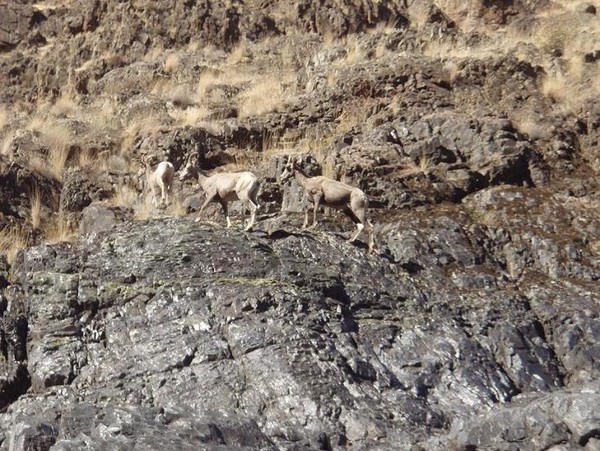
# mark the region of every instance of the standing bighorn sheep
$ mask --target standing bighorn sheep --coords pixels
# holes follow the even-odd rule
[[[373,227],[367,217],[368,199],[365,193],[359,189],[338,181],[322,176],[310,177],[305,174],[298,164],[299,162],[290,157],[281,176],[281,180],[285,181],[294,176],[299,185],[303,188],[308,200],[313,204],[313,226],[317,226],[317,212],[320,204],[340,209],[353,220],[359,230],[347,241],[354,242],[363,230],[367,233],[369,252],[374,251],[374,244]],[[306,208],[303,229],[308,227],[310,206]]]
[[[167,161],[164,161],[158,164],[157,168],[153,172],[148,160],[144,159],[140,164],[138,175],[139,178],[145,176],[145,190],[149,187],[152,192],[152,201],[153,205],[157,205],[157,193],[160,189],[161,197],[161,201],[167,205],[169,204],[175,170],[173,164]]]
[[[200,221],[200,215],[206,206],[211,202],[218,202],[221,206],[227,222],[227,227],[231,228],[231,221],[228,212],[228,203],[231,201],[240,200],[245,207],[249,209],[251,214],[250,219],[245,230],[250,232],[254,225],[257,211],[260,207],[257,200],[260,186],[258,179],[253,173],[249,172],[221,173],[214,174],[210,176],[203,174],[199,167],[199,163],[197,157],[190,157],[181,172],[179,178],[182,182],[189,178],[196,177],[200,186],[205,194],[205,200],[201,207],[196,221]]]

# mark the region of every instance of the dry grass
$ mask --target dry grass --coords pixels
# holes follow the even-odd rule
[[[21,228],[20,226],[15,225],[13,226],[7,226],[0,230],[0,253],[6,256],[8,263],[12,263],[20,250],[26,248],[30,243],[30,234]]]
[[[194,107],[189,107],[183,110],[174,110],[171,114],[177,125],[192,125],[190,126],[198,125],[202,121],[206,119],[212,112],[205,106],[192,106]]]
[[[191,90],[187,85],[180,85],[172,86],[171,84],[167,84],[163,94],[165,98],[169,101],[174,105],[178,107],[185,108],[196,105],[196,99]]]
[[[160,128],[163,124],[162,116],[157,114],[149,113],[148,114],[135,116],[129,122],[121,131],[121,144],[120,148],[123,155],[128,155],[137,137],[141,135],[145,135]]]
[[[549,137],[551,133],[549,126],[543,123],[543,121],[539,120],[533,116],[531,112],[524,111],[515,113],[511,119],[514,126],[519,132],[526,135],[532,140],[545,139]]]
[[[263,162],[268,162],[274,157],[280,155],[289,153],[290,149],[295,145],[296,139],[288,143],[282,139],[278,136],[270,132],[263,133],[262,146],[262,158]]]
[[[57,116],[62,117],[71,117],[79,112],[79,108],[77,102],[72,94],[67,93],[62,95],[54,104],[52,108],[52,112]]]
[[[73,227],[67,216],[61,210],[51,223],[44,225],[44,236],[46,243],[52,244],[62,242],[71,242],[75,240],[77,236],[77,232]]]
[[[0,107],[0,130],[1,130],[8,124],[8,120],[9,116],[7,110],[4,108],[6,107]]]
[[[219,75],[212,71],[207,71],[202,74],[199,79],[197,85],[196,91],[197,99],[200,101],[204,100],[210,92],[211,88],[219,82]]]
[[[357,128],[361,129],[362,128],[369,123],[370,112],[373,100],[366,99],[356,99],[345,103],[342,108],[342,111],[336,119],[336,123],[335,130],[333,134],[338,135],[344,135]]]
[[[127,185],[121,185],[115,192],[114,196],[112,197],[110,201],[113,206],[132,208],[134,213],[133,218],[137,220],[145,220],[150,218],[155,210],[152,204],[152,197],[150,193],[146,192],[140,194],[134,187]]]
[[[139,192],[132,187],[127,185],[121,185],[115,192],[115,193],[111,199],[111,204],[115,206],[126,207],[132,207],[137,201],[139,197]]]
[[[54,147],[50,149],[48,156],[49,169],[51,174],[58,180],[62,180],[63,173],[64,173],[66,166],[70,153],[70,148],[65,146],[66,147]]]
[[[10,156],[12,147],[14,140],[14,138],[13,134],[7,134],[0,142],[0,154],[6,156]]]
[[[258,81],[251,87],[239,96],[239,113],[240,117],[245,118],[252,116],[256,116],[274,111],[285,103],[286,97],[286,93],[281,79],[273,77],[268,77]]]
[[[29,129],[40,133],[43,142],[47,148],[47,152],[45,160],[41,160],[38,156],[32,155],[29,163],[30,167],[34,168],[40,172],[47,174],[59,180],[62,178],[70,152],[70,148],[72,141],[72,132],[67,126],[51,120],[34,117],[28,126]]]
[[[404,169],[399,170],[399,175],[402,177],[408,177],[414,175],[423,173],[427,173],[433,166],[433,162],[431,160],[428,156],[421,156],[417,164],[411,161]]]
[[[41,225],[42,221],[41,215],[42,209],[42,198],[41,193],[38,186],[36,185],[31,188],[29,192],[30,208],[30,220],[31,224],[34,229],[39,229]]]
[[[165,58],[164,67],[164,71],[167,73],[172,74],[176,72],[180,69],[182,63],[181,58],[177,53],[171,53]]]
[[[176,198],[174,198],[172,203],[171,203],[167,209],[168,212],[172,215],[176,217],[185,217],[187,214],[187,210],[182,204],[180,199]]]
[[[244,41],[240,41],[231,51],[227,58],[227,63],[230,65],[237,65],[237,64],[250,62],[252,58],[252,54],[247,43]]]
[[[92,169],[96,167],[98,162],[98,158],[95,153],[87,149],[80,152],[77,156],[77,163],[79,167],[84,168],[92,168]]]

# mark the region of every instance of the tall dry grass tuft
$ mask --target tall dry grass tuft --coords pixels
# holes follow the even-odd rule
[[[12,263],[20,250],[26,248],[30,243],[30,234],[18,225],[11,226],[7,226],[0,230],[0,253],[6,256],[8,263]]]
[[[12,152],[12,148],[14,140],[14,135],[12,134],[7,134],[0,142],[0,154],[5,156],[9,156]]]
[[[259,115],[275,111],[283,105],[288,97],[284,85],[285,81],[280,78],[272,77],[267,77],[259,80],[239,96],[239,113],[240,117],[245,118]]]
[[[206,71],[200,75],[197,85],[196,92],[197,97],[198,101],[202,101],[206,98],[210,91],[213,86],[219,82],[219,75],[212,71]]]
[[[147,134],[160,128],[163,124],[162,116],[151,113],[135,116],[129,122],[121,131],[121,141],[120,150],[123,155],[128,155],[130,152],[138,136]]]
[[[9,116],[7,111],[5,107],[1,105],[0,110],[0,132],[8,123]]]
[[[164,66],[164,70],[166,73],[173,74],[178,71],[182,64],[181,57],[176,53],[170,53],[165,59]]]
[[[211,111],[205,106],[192,106],[194,107],[189,107],[183,110],[176,110],[170,113],[174,120],[175,119],[176,124],[181,125],[197,125],[211,115]]]
[[[247,41],[239,41],[239,43],[234,47],[230,53],[227,58],[227,63],[231,65],[236,65],[241,63],[245,63],[249,62],[252,58],[252,54],[248,45]]]
[[[120,207],[131,208],[133,211],[133,218],[136,220],[144,220],[149,219],[154,211],[154,207],[152,204],[152,196],[147,192],[143,192],[140,194],[134,187],[124,184],[118,187],[110,201],[112,205]]]
[[[66,166],[70,153],[70,148],[66,146],[62,147],[54,147],[49,150],[48,160],[50,172],[57,180],[62,180],[62,179]]]
[[[41,225],[42,199],[41,193],[39,188],[36,183],[29,191],[30,209],[30,220],[31,224],[34,229],[39,229]]]
[[[77,232],[74,228],[69,219],[68,215],[61,210],[52,221],[44,226],[43,234],[46,242],[52,244],[62,242],[71,242],[75,240],[77,236]]]
[[[70,152],[72,140],[72,132],[67,126],[54,121],[41,119],[37,117],[32,120],[28,126],[29,129],[39,132],[43,141],[47,148],[47,152],[45,161],[39,161],[39,157],[33,155],[29,163],[30,166],[61,181]]]
[[[77,103],[73,94],[67,92],[59,97],[52,107],[52,111],[56,116],[63,117],[70,117],[78,113],[79,108]]]
[[[428,172],[434,165],[429,156],[421,156],[416,164],[412,161],[403,169],[398,172],[401,177],[408,177],[414,175]]]

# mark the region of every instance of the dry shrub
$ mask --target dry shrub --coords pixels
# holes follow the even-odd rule
[[[574,37],[575,33],[569,25],[560,23],[556,23],[553,21],[549,21],[541,26],[536,34],[534,44],[541,50],[548,53],[558,50],[562,51],[570,40]]]
[[[158,46],[153,46],[147,50],[145,54],[142,59],[145,62],[153,62],[159,59],[164,52],[165,51],[163,46],[161,45],[156,45]]]
[[[26,248],[30,243],[30,234],[18,225],[11,226],[7,226],[0,230],[0,253],[5,255],[9,263],[13,262],[19,250]]]
[[[118,112],[118,105],[113,99],[109,98],[97,99],[81,113],[85,119],[85,121],[92,129],[99,130],[109,129],[112,131],[121,127]]]
[[[345,69],[349,66],[364,62],[369,59],[370,49],[362,42],[360,38],[355,35],[350,35],[343,38],[341,42],[345,51],[345,57],[338,59],[334,62],[334,66]],[[328,48],[328,45],[324,46]]]

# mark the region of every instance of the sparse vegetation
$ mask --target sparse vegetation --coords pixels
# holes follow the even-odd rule
[[[30,220],[31,224],[34,229],[39,229],[41,224],[41,219],[42,201],[40,189],[36,184],[29,192],[30,208]]]
[[[273,77],[268,77],[259,81],[240,95],[239,115],[243,118],[253,116],[260,115],[274,111],[283,105],[286,99],[286,93],[281,80]]]
[[[0,230],[0,254],[4,254],[6,256],[8,263],[12,263],[14,260],[18,252],[26,247],[30,244],[30,234],[19,225],[14,225],[10,226],[6,226]]]
[[[43,231],[46,242],[52,244],[62,242],[73,242],[77,236],[77,232],[73,227],[69,218],[63,211],[59,211],[59,213],[48,223],[44,227]]]

